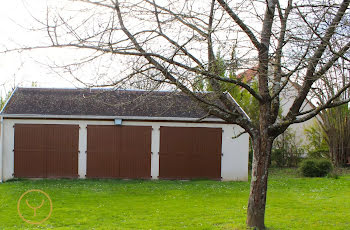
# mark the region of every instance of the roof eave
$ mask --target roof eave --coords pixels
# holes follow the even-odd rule
[[[232,96],[228,91],[223,92],[225,93],[225,94],[228,98],[230,100],[237,106],[240,113],[249,121],[251,121],[250,117],[248,115],[240,105]]]
[[[180,117],[158,117],[136,116],[109,116],[87,115],[55,115],[33,114],[0,114],[0,116],[8,119],[9,118],[25,118],[29,119],[33,118],[38,119],[38,118],[43,119],[78,119],[83,120],[81,119],[96,120],[112,120],[116,119],[131,120],[135,120],[156,121],[174,121],[201,122],[221,122],[219,123],[225,122],[224,120],[217,118],[208,118],[202,119],[198,118]]]

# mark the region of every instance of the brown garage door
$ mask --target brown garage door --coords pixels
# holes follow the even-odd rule
[[[150,170],[151,162],[151,134],[152,128],[144,126],[112,126],[108,125],[104,126],[87,125],[87,132],[88,139],[87,144],[87,177],[92,178],[150,178],[151,176]]]
[[[15,124],[15,145],[14,154],[15,158],[14,167],[15,177],[42,178],[51,178],[63,177],[70,178],[78,176],[78,151],[79,129],[79,125],[52,125],[45,124],[41,125],[35,124]]]
[[[171,179],[187,179],[200,178],[221,179],[221,152],[222,132],[222,128],[208,128],[186,127],[161,127],[160,130],[159,176],[160,178]]]

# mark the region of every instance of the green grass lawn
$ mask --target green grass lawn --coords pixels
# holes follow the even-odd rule
[[[187,181],[143,181],[133,180],[129,181],[119,180],[20,180],[0,184],[0,229],[28,229],[32,228],[43,229],[49,228],[54,229],[194,229],[244,229],[245,223],[247,204],[249,192],[249,182]],[[270,174],[266,214],[266,226],[270,229],[350,229],[350,171],[345,172],[339,179],[325,178],[303,178],[296,175],[295,170],[278,170],[274,169]],[[40,225],[33,225],[25,223],[19,216],[17,212],[17,202],[21,194],[30,189],[41,189],[51,197],[53,205],[52,215],[47,221]],[[37,213],[38,218],[47,214],[49,207],[46,203]],[[34,197],[28,198],[32,206],[37,206],[41,203]],[[25,210],[25,204],[21,203],[24,215],[33,215],[31,210]]]

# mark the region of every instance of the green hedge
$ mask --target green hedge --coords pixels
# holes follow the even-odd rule
[[[332,164],[330,161],[323,159],[307,159],[309,160],[305,160],[301,163],[300,168],[299,168],[303,176],[308,177],[323,177],[330,173],[332,170],[333,169]]]

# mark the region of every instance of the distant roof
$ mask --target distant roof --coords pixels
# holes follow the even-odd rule
[[[257,67],[253,67],[253,68],[245,70],[245,71],[237,75],[237,78],[242,80],[243,82],[248,83],[252,81],[256,76],[258,74]]]
[[[247,70],[239,74],[238,75],[237,77],[242,80],[242,81],[246,83],[250,83],[253,79],[257,77],[258,73],[257,67],[253,67],[253,68]],[[301,86],[296,82],[289,79],[288,82],[289,83],[298,91],[300,90],[302,86]],[[315,108],[315,106],[310,100],[306,98],[306,102],[312,107]]]
[[[152,91],[130,90],[98,89],[69,89],[47,88],[17,88],[3,110],[2,115],[30,114],[43,115],[69,115],[92,116],[103,116],[164,117],[199,118],[205,116],[206,112],[194,101],[188,96],[183,93],[174,91]],[[204,98],[210,93],[201,93]]]

